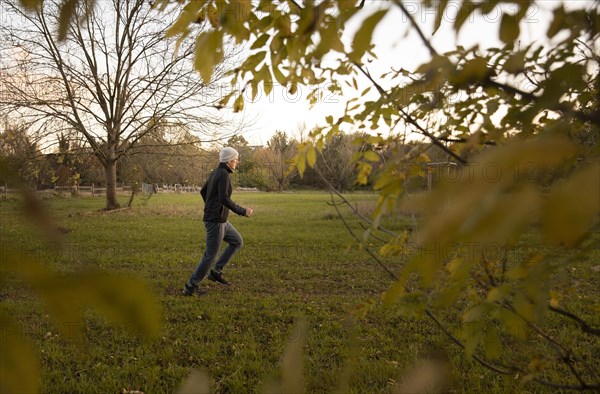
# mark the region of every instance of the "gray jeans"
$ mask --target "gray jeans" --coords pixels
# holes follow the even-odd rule
[[[223,252],[215,265],[215,271],[220,272],[232,257],[240,250],[243,245],[243,239],[234,227],[228,222],[224,223],[214,222],[204,222],[206,229],[206,248],[203,256],[189,280],[189,284],[194,285],[198,284],[206,275],[215,262],[223,240],[229,244]]]

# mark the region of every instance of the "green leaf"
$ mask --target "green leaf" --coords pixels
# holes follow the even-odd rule
[[[502,41],[507,44],[514,42],[519,36],[520,30],[518,22],[514,16],[508,14],[504,14],[501,21],[499,36]]]
[[[386,14],[388,10],[387,9],[378,11],[373,14],[366,19],[356,33],[353,40],[352,47],[353,50],[350,56],[353,60],[360,63],[363,56],[371,44],[371,40],[374,30],[377,25]]]
[[[208,85],[211,81],[214,67],[222,60],[223,56],[222,40],[223,36],[223,32],[218,30],[214,30],[209,32],[203,32],[197,37],[195,51],[195,59],[194,66],[200,73],[203,80]]]

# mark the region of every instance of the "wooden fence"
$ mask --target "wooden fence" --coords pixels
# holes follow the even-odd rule
[[[37,186],[30,187],[30,190],[36,195],[68,193],[74,195],[87,194],[93,196],[105,195],[106,191],[106,186],[100,187],[92,183],[90,186],[77,185],[69,186],[54,186],[50,188],[41,188]],[[145,186],[149,186],[153,193],[190,193],[199,192],[200,188],[197,186],[192,186],[177,184],[170,184],[154,185],[142,184]],[[0,185],[0,196],[7,200],[9,194],[19,194],[19,188],[11,188],[9,184]],[[117,183],[117,192],[127,193],[131,193],[133,185],[124,183]],[[140,190],[148,193],[147,187]]]

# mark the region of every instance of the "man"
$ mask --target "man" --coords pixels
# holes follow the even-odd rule
[[[219,154],[220,164],[211,174],[201,190],[201,194],[205,203],[203,220],[206,228],[206,249],[202,258],[183,290],[184,295],[190,296],[194,294],[200,281],[206,276],[211,280],[228,287],[229,283],[222,275],[222,270],[231,258],[239,251],[243,244],[243,240],[241,236],[228,220],[229,209],[241,216],[250,217],[254,211],[250,208],[244,208],[231,201],[232,187],[229,175],[235,170],[239,162],[239,154],[234,148],[226,147]],[[217,256],[223,240],[229,243],[217,261]],[[214,263],[214,269],[210,270]]]

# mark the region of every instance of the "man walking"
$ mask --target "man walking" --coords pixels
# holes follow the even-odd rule
[[[243,239],[234,227],[227,221],[230,210],[241,216],[250,217],[254,211],[250,208],[244,208],[231,201],[232,187],[229,175],[235,170],[239,162],[239,154],[234,148],[226,147],[219,152],[220,164],[211,174],[201,190],[201,194],[205,203],[203,220],[206,228],[206,249],[202,258],[183,290],[184,295],[191,296],[198,287],[198,283],[206,276],[211,280],[226,286],[230,284],[222,275],[222,270],[231,258],[239,251],[243,244]],[[216,260],[223,240],[229,244],[218,259]],[[214,263],[214,269],[210,270]]]

